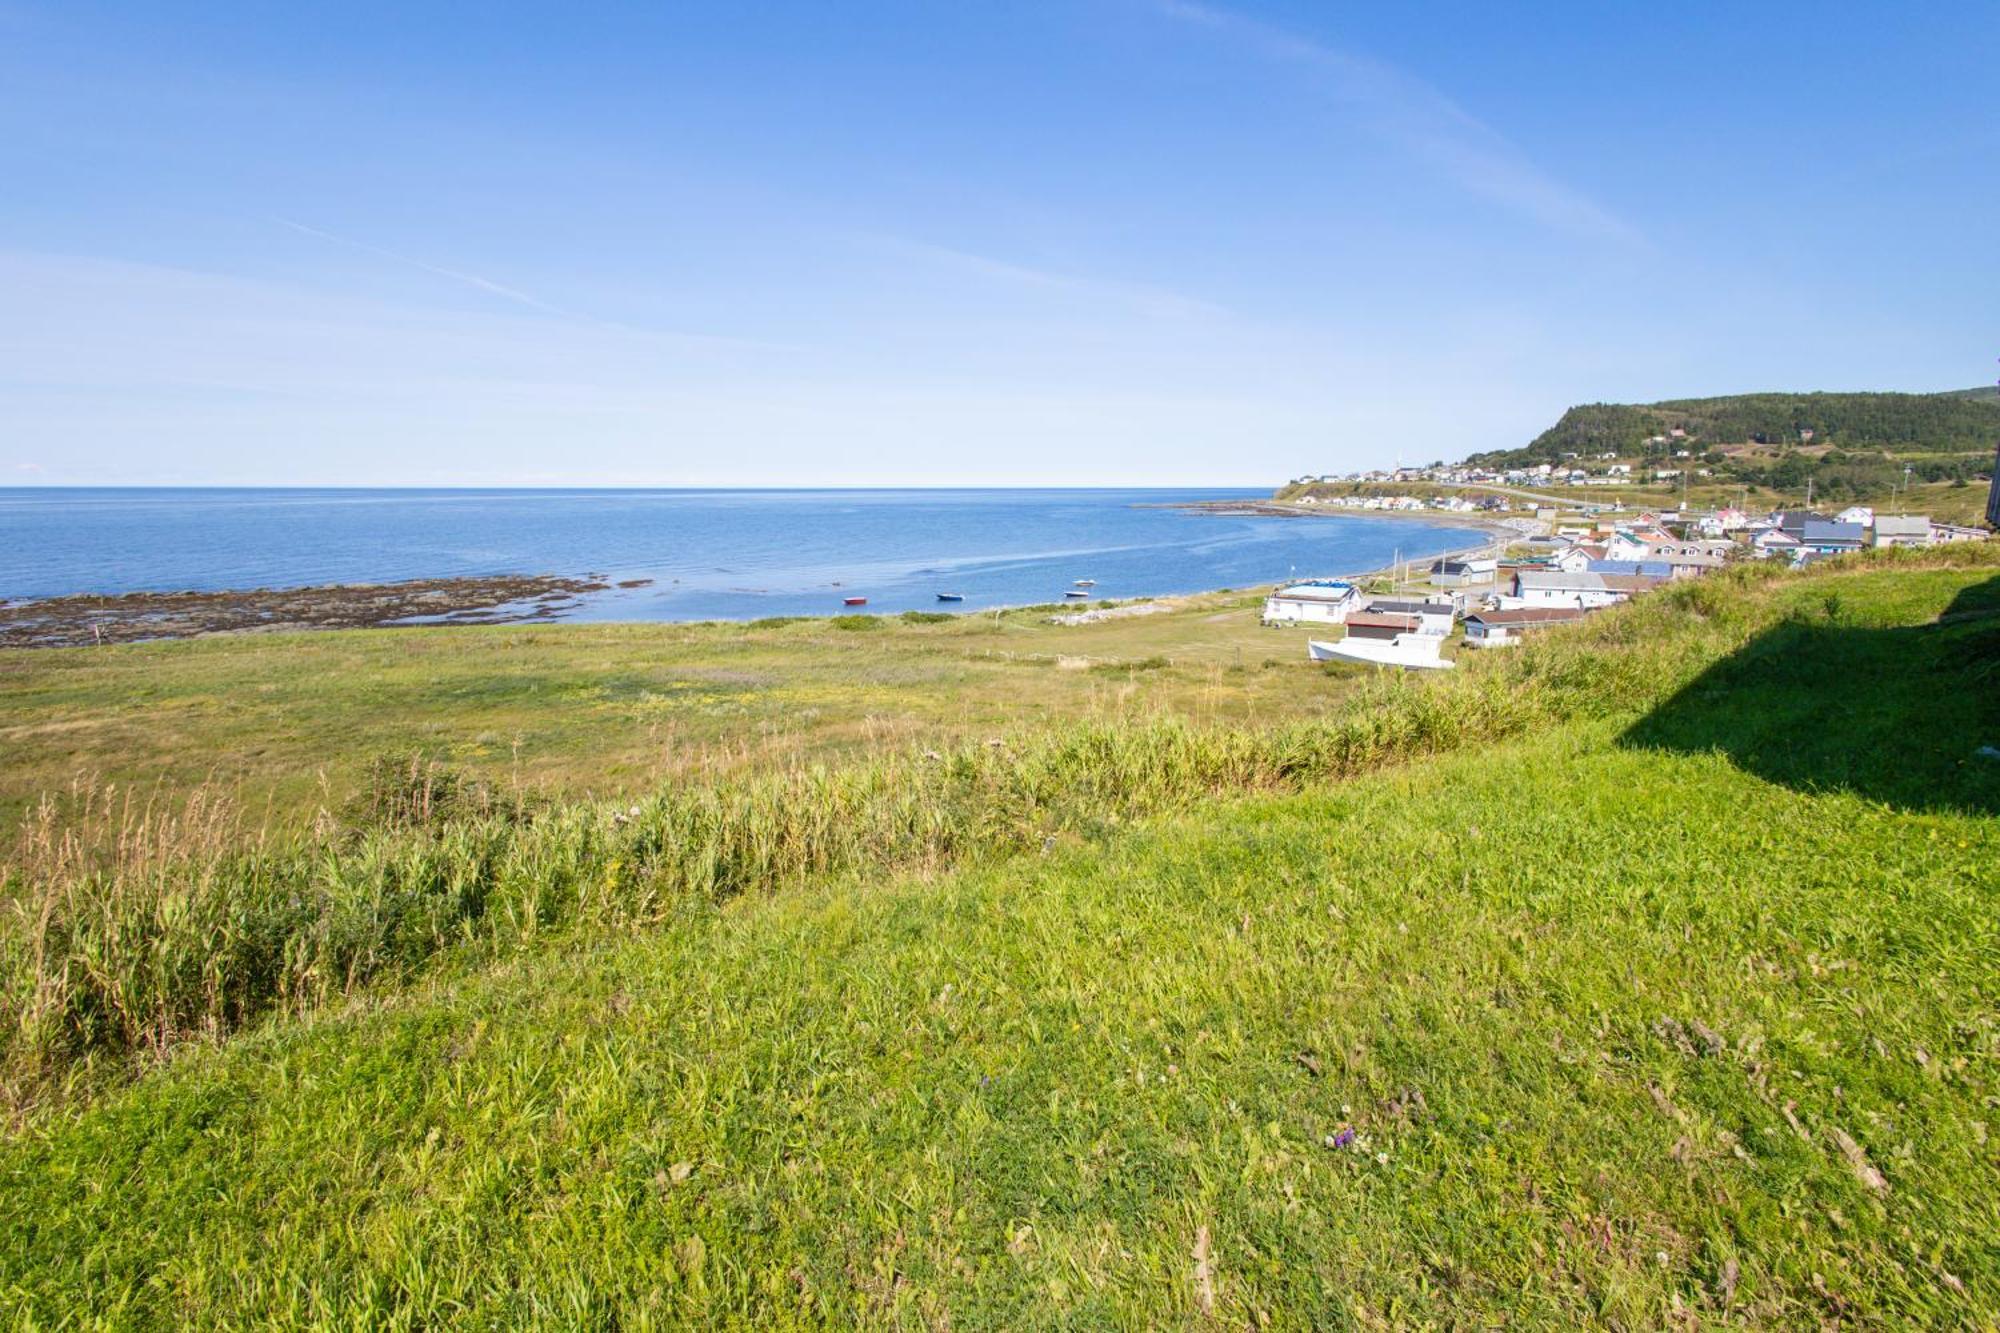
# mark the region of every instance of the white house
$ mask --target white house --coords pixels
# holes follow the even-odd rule
[[[1872,526],[1876,520],[1875,511],[1869,506],[1856,505],[1842,511],[1835,516],[1835,522],[1856,524],[1866,527]]]
[[[1873,519],[1872,545],[1879,547],[1929,547],[1932,543],[1931,522],[1927,516],[1898,516],[1882,515]]]
[[[1767,558],[1773,555],[1788,556],[1800,548],[1799,538],[1779,527],[1768,527],[1752,531],[1747,541],[1752,553],[1756,558]]]
[[[1433,586],[1454,588],[1483,585],[1493,583],[1497,577],[1498,561],[1490,556],[1467,559],[1441,559],[1432,563],[1429,573],[1429,581]]]
[[[1351,584],[1334,579],[1299,583],[1275,590],[1266,600],[1263,616],[1265,624],[1343,623],[1361,601],[1359,590]]]
[[[1640,587],[1654,585],[1658,581],[1631,576],[1609,575],[1582,572],[1520,570],[1515,577],[1514,596],[1524,608],[1562,607],[1589,610],[1625,601]]]
[[[1514,646],[1529,632],[1557,624],[1571,623],[1582,618],[1585,612],[1578,608],[1550,607],[1525,607],[1509,610],[1473,612],[1465,618],[1465,646],[1482,648]]]

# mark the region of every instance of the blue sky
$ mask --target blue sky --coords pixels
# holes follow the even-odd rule
[[[2000,354],[2000,113],[1991,94],[2000,5],[1205,5],[1172,0],[713,5],[133,4],[0,2],[0,483],[651,484],[1247,483],[1521,443],[1572,403],[1773,389],[1948,389],[1987,381]]]

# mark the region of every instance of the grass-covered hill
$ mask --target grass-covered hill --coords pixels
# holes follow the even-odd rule
[[[1767,393],[1634,404],[1587,404],[1569,408],[1557,423],[1521,449],[1478,455],[1473,461],[1508,466],[1560,461],[1566,454],[1640,456],[1684,448],[1698,452],[1741,444],[1784,446],[1802,443],[1802,431],[1811,430],[1810,445],[1846,451],[1893,451],[1899,454],[1976,454],[1988,461],[2000,436],[2000,401],[1987,389],[1930,394],[1888,393]],[[1668,446],[1647,444],[1649,440],[1677,429],[1686,433]]]
[[[142,858],[12,882],[0,940],[10,1086],[28,1097],[0,1154],[0,1308],[17,1325],[921,1327],[1977,1326],[2000,1304],[2000,769],[1978,746],[2000,741],[2000,551],[1964,548],[1826,565],[1800,577],[1754,567],[1687,584],[1437,680],[1365,680],[1313,719],[1054,726],[1043,736],[662,791],[632,809],[580,805],[523,820],[486,808],[157,866]],[[104,1079],[148,1051],[136,1078]]]

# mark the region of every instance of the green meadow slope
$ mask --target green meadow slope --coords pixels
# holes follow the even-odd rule
[[[1324,760],[1341,719],[1301,724],[1277,762],[1249,741],[1139,803],[1074,752],[1033,788],[1051,805],[1089,804],[1095,818],[1051,818],[1009,856],[856,854],[757,891],[680,892],[635,923],[573,912],[567,930],[436,952],[429,964],[176,1052],[128,1085],[29,1109],[0,1151],[0,1308],[18,1325],[1160,1327],[1985,1325],[2000,1294],[2000,766],[1977,751],[2000,740],[2000,559],[1976,550],[1689,585],[1448,680],[1356,691],[1377,741],[1358,766]],[[640,853],[607,841],[588,865]]]

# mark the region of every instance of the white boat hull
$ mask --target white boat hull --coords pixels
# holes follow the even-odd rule
[[[1371,640],[1344,640],[1337,642],[1308,640],[1309,658],[1314,661],[1335,661],[1366,665],[1397,667],[1411,669],[1452,669],[1456,664],[1437,655],[1436,646],[1441,642],[1433,636],[1420,636],[1429,639],[1433,646],[1428,651],[1405,646],[1401,639],[1421,637],[1408,634],[1390,642]]]

